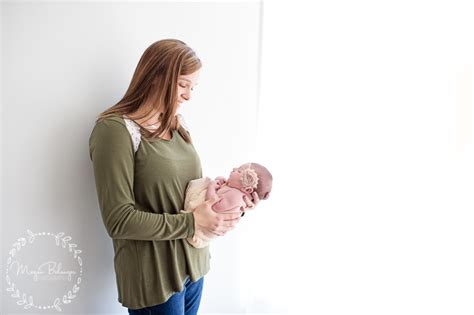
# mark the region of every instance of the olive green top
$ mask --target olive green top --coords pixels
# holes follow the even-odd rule
[[[182,291],[184,282],[188,276],[194,282],[206,274],[210,268],[210,258],[209,247],[198,249],[193,247],[186,242],[186,238],[194,236],[194,218],[192,213],[178,213],[183,208],[186,186],[189,181],[203,176],[199,157],[192,144],[187,144],[177,131],[172,131],[172,139],[153,142],[142,139],[135,154],[131,136],[122,117],[114,115],[95,124],[89,139],[89,153],[93,164],[99,208],[108,235],[112,238],[114,250],[114,265],[118,290],[118,300],[125,308],[136,309],[164,303],[173,293]]]

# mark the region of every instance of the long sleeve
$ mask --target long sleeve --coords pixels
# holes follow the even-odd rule
[[[137,209],[134,198],[134,152],[131,138],[125,126],[114,120],[103,120],[95,125],[89,140],[89,153],[93,164],[93,168],[99,205],[103,222],[109,236],[114,239],[151,240],[170,240],[187,238],[194,236],[194,218],[192,213],[172,214],[168,213],[158,214]]]

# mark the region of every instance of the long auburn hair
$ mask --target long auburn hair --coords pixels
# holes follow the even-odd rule
[[[153,107],[143,115],[134,119],[141,119],[145,117],[153,111],[157,110],[161,111],[159,118],[159,127],[154,131],[150,131],[144,128],[140,124],[140,133],[148,140],[158,140],[164,135],[173,130],[177,130],[183,139],[188,143],[192,143],[190,135],[180,124],[176,115],[177,105],[177,85],[179,76],[193,73],[202,67],[201,61],[193,50],[182,41],[175,39],[164,39],[153,43],[145,50],[139,61],[134,73],[130,84],[123,98],[117,103],[100,114],[95,122],[98,122],[108,117],[120,115],[127,115],[136,112],[149,96],[157,93],[157,99],[153,101]]]

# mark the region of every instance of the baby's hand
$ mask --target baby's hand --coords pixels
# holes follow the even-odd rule
[[[217,177],[216,176],[215,180],[217,183],[217,184],[219,187],[225,184],[226,182],[226,178],[225,178],[221,176]]]

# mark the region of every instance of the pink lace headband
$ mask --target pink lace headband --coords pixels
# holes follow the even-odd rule
[[[251,162],[248,167],[242,170],[241,180],[244,189],[250,188],[255,189],[257,188],[259,179],[258,176],[257,172],[253,169],[251,167]]]

